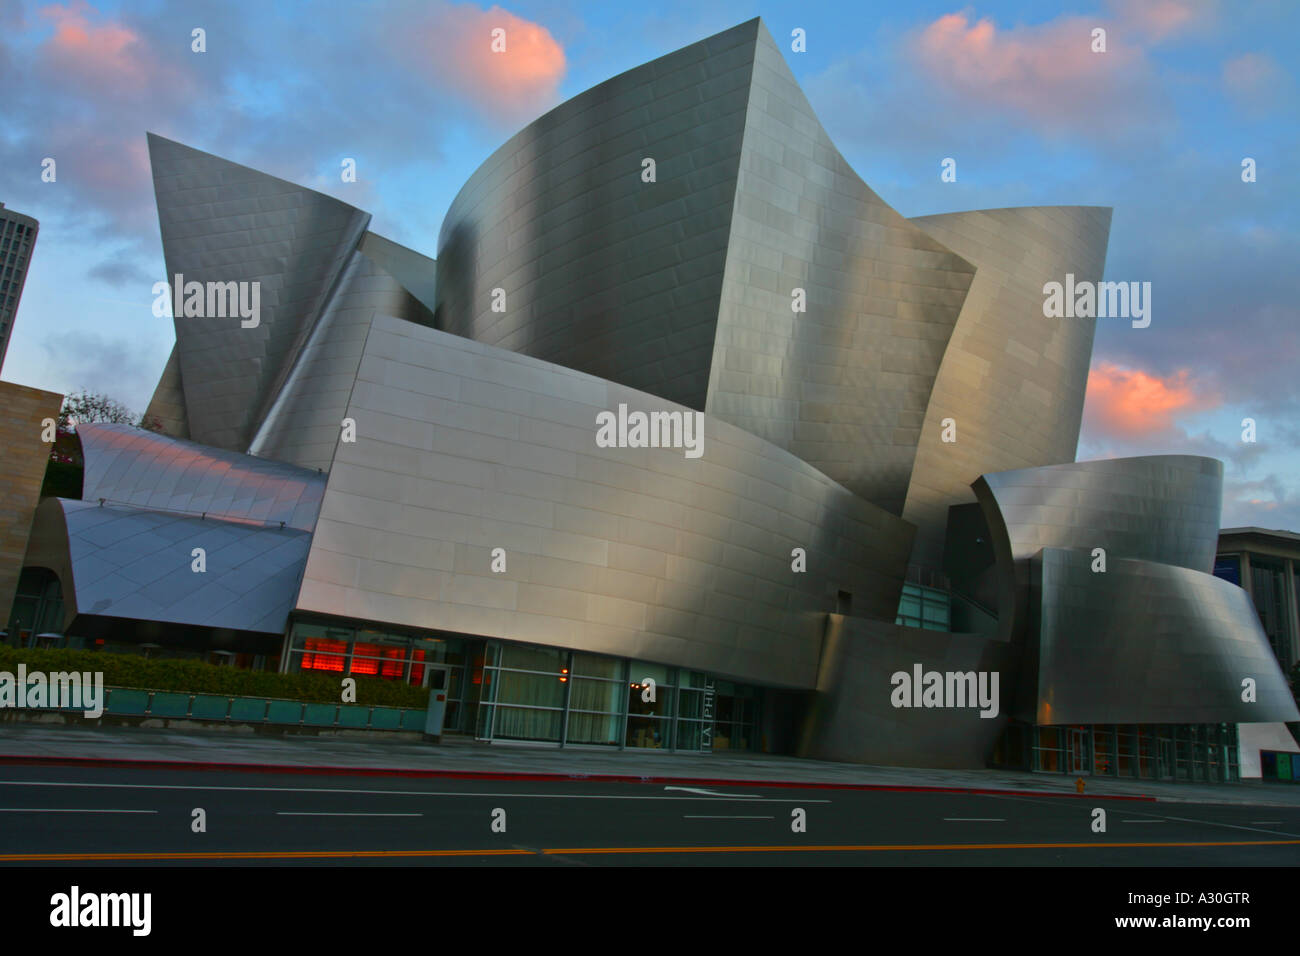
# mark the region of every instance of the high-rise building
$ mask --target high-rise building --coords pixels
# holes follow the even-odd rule
[[[6,354],[39,226],[36,219],[5,208],[4,202],[0,202],[0,372]]]

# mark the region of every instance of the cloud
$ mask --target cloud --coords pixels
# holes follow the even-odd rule
[[[1218,407],[1221,399],[1193,388],[1188,370],[1181,370],[1171,375],[1161,376],[1138,369],[1123,367],[1103,361],[1090,369],[1084,411],[1084,419],[1090,431],[1123,439],[1150,437],[1174,430],[1176,416]]]
[[[309,30],[291,30],[273,5],[256,0],[234,0],[196,10],[165,0],[145,11],[133,5],[99,9],[81,0],[26,10],[5,3],[0,19],[0,84],[18,94],[5,102],[6,135],[0,138],[0,193],[9,205],[33,213],[52,229],[136,243],[136,252],[157,257],[157,222],[145,141],[147,130],[322,191],[388,219],[410,223],[412,198],[422,196],[447,157],[444,145],[450,136],[463,146],[481,133],[497,143],[502,124],[529,120],[556,101],[567,63],[563,47],[545,26],[500,9],[432,0],[392,0],[380,7],[341,6]],[[358,184],[343,184],[338,173],[343,156],[358,160]],[[44,156],[57,160],[58,182],[42,184],[38,173]],[[207,30],[207,53],[192,52],[189,35],[196,25]],[[506,30],[506,52],[491,53],[492,28]],[[428,210],[425,232],[434,236],[441,207]]]
[[[79,0],[68,6],[53,5],[40,9],[40,16],[54,24],[54,32],[41,46],[40,55],[49,68],[103,94],[108,89],[139,91],[157,88],[163,83],[187,83],[187,77],[163,63],[136,30],[116,22],[93,23],[90,18],[98,13],[83,0]]]
[[[89,277],[119,288],[131,286],[140,288],[152,285],[156,278],[128,251],[122,251],[103,259],[86,271]]]
[[[1092,52],[1092,31],[1104,23],[1096,18],[1062,17],[1045,24],[999,29],[989,17],[973,22],[963,12],[942,15],[919,32],[909,46],[917,66],[946,94],[978,106],[982,111],[991,109],[1011,114],[1043,132],[1057,134],[1092,127],[1099,133],[1111,127],[1141,124],[1154,117],[1152,72],[1142,50],[1121,31],[1110,30],[1105,53]]]
[[[1223,509],[1221,525],[1225,527],[1255,526],[1280,530],[1300,530],[1300,495],[1275,474],[1271,473],[1255,480],[1225,480]]]
[[[1158,42],[1177,35],[1209,29],[1216,24],[1218,17],[1218,0],[1110,0],[1109,6],[1113,9],[1122,24],[1143,34],[1151,40]]]
[[[136,414],[141,413],[150,399],[163,360],[155,353],[166,349],[166,343],[156,339],[144,342],[137,338],[113,337],[90,332],[74,331],[47,335],[41,340],[41,347],[48,357],[47,386],[67,394],[76,390],[107,394],[126,405]]]
[[[406,53],[416,59],[432,78],[456,88],[460,93],[508,121],[531,116],[555,99],[566,69],[565,50],[544,26],[520,17],[495,5],[487,10],[464,4],[435,6],[423,22],[402,29],[407,36]],[[496,42],[504,42],[504,50],[493,50]],[[495,30],[503,30],[505,35],[496,41]]]
[[[1256,112],[1261,112],[1281,101],[1291,86],[1290,77],[1272,57],[1263,53],[1249,52],[1227,61],[1223,65],[1221,76],[1224,89],[1238,106]]]

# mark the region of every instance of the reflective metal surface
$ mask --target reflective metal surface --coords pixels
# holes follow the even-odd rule
[[[895,513],[901,513],[930,388],[976,269],[894,211],[853,172],[825,133],[766,28],[755,19],[618,76],[576,97],[524,129],[478,169],[450,207],[439,243],[438,328],[592,374],[699,409],[786,448],[847,488]],[[657,183],[641,181],[641,158],[657,160]],[[804,289],[807,312],[792,311],[794,289]],[[505,290],[505,311],[493,311],[493,289]]]
[[[1033,559],[1033,604],[1039,631],[1037,654],[1028,661],[1028,684],[1036,689],[1036,708],[1023,716],[1042,724],[1101,723],[1202,723],[1296,721],[1300,714],[1247,592],[1231,583],[1198,571],[1147,561],[1122,559],[1109,561],[1105,573],[1092,572],[1089,552],[1048,547]],[[1243,702],[1243,679],[1255,681],[1255,702]]]
[[[931,388],[976,270],[973,265],[902,217],[875,194],[849,166],[825,132],[768,31],[759,24],[755,52],[706,411],[787,449],[862,497],[901,515]],[[806,293],[806,312],[794,312],[792,294],[797,287]]]
[[[1213,568],[1222,499],[1222,462],[1204,457],[1170,455],[1089,461],[983,475],[972,484],[989,529],[998,566],[1002,635],[1019,641],[1026,637],[1030,560],[1042,548],[1104,549],[1107,559],[1126,558],[1158,562],[1208,572]]]
[[[702,411],[705,405],[753,69],[757,19],[625,72],[567,101],[520,131],[476,170],[453,201],[443,222],[438,249],[437,328],[614,381]],[[642,159],[656,160],[656,183],[642,181]],[[505,290],[505,311],[493,311],[493,289]]]
[[[1007,724],[1007,706],[1014,677],[1014,656],[1009,644],[980,635],[927,630],[829,614],[825,645],[814,702],[803,725],[799,757],[901,766],[950,767],[987,767],[996,739]],[[890,676],[899,671],[910,674],[918,663],[924,672],[998,673],[999,701],[998,717],[982,718],[978,707],[894,707],[890,699],[895,688]]]
[[[913,563],[938,568],[942,552],[948,505],[972,501],[970,483],[982,474],[1072,461],[1075,456],[1096,320],[1092,318],[1049,319],[1043,316],[1043,284],[1073,273],[1078,281],[1099,281],[1104,268],[1111,213],[1110,208],[1074,206],[995,209],[922,217],[911,221],[978,267],[941,365],[926,412],[903,517],[919,526]],[[956,422],[956,442],[942,442],[942,421],[948,417]]]
[[[681,448],[601,448],[596,445],[596,415],[623,404],[644,411],[681,409],[661,399],[552,364],[381,316],[372,326],[347,414],[357,420],[357,442],[339,443],[297,606],[302,610],[626,656],[788,687],[812,687],[816,680],[825,612],[835,610],[839,590],[850,594],[853,613],[893,620],[912,534],[906,523],[854,495],[788,453],[735,427],[706,417],[702,458],[688,459]],[[792,548],[807,551],[807,572],[792,572]],[[493,548],[505,549],[506,572],[491,571]]]
[[[180,273],[185,282],[259,282],[260,310],[255,327],[245,328],[241,317],[173,317],[178,341],[147,412],[160,418],[166,433],[234,451],[253,453],[304,466],[327,469],[368,319],[375,310],[431,325],[432,313],[379,263],[389,263],[431,302],[436,270],[434,261],[366,231],[370,215],[325,195],[151,134],[149,146],[169,283]]]
[[[306,467],[328,471],[341,433],[341,425],[372,317],[377,313],[397,315],[431,324],[432,315],[371,257],[359,251],[352,253],[337,286],[318,318],[314,319],[306,342],[298,353],[274,401],[250,444],[248,453]]]
[[[101,497],[108,503],[241,522],[283,524],[288,528],[310,531],[315,525],[325,487],[325,477],[315,471],[204,446],[125,425],[99,424],[77,426],[85,461],[83,500],[96,504]]]
[[[264,410],[274,397],[278,380],[311,320],[322,308],[339,274],[369,223],[370,215],[330,197],[151,134],[148,143],[169,284],[180,273],[186,282],[260,282],[260,315],[257,327],[243,328],[240,317],[173,317],[190,435],[199,442],[235,451],[246,450]]]
[[[118,506],[51,498],[44,501],[40,511],[61,510],[63,546],[68,557],[64,568],[54,567],[63,584],[65,599],[80,614],[283,634],[312,536],[300,529],[244,524]],[[39,517],[45,542],[58,541],[58,517],[44,512]],[[193,570],[194,548],[203,548],[206,571]]]
[[[190,438],[177,346],[174,344],[157,386],[145,413],[145,418],[155,423],[163,434],[177,438],[186,439]]]
[[[1223,464],[1215,459],[1196,456],[1164,455],[1088,461],[983,475],[976,481],[976,495],[982,483],[993,499],[1010,544],[1012,560],[1025,560],[1044,547],[1085,549],[1104,548],[1107,554],[1175,565],[1209,573],[1213,570],[1222,500]]]

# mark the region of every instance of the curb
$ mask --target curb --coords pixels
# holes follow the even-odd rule
[[[1048,797],[1078,799],[1158,802],[1159,798],[1150,795],[1082,794],[1051,791],[947,786],[836,783],[622,774],[590,773],[430,770],[393,768],[366,768],[243,763],[206,761],[196,762],[144,759],[0,755],[0,765],[22,765],[181,771],[213,771],[344,776],[378,776],[474,780],[555,781],[580,780],[601,783],[628,783],[709,786],[762,787],[773,788],[864,791],[942,793]]]

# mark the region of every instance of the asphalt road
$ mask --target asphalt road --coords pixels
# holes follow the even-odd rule
[[[582,780],[517,780],[134,769],[0,766],[0,864],[32,865],[285,864],[623,865],[1120,866],[1292,866],[1300,864],[1300,809],[1039,796],[742,786],[673,786]],[[1094,807],[1106,810],[1106,832],[1093,832]],[[202,809],[207,832],[194,832],[195,809]],[[794,832],[795,811],[803,811],[806,830]]]

